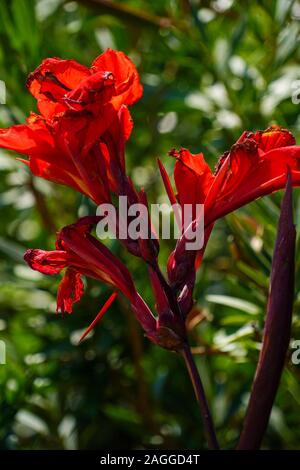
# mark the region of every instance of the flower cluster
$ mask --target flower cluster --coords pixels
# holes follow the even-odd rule
[[[170,155],[176,159],[174,174],[176,195],[164,166],[159,162],[160,170],[171,204],[178,201],[184,212],[184,204],[204,204],[205,242],[201,250],[187,251],[186,246],[187,236],[184,230],[168,260],[167,279],[158,266],[159,242],[157,238],[120,240],[129,251],[147,263],[156,304],[156,314],[152,313],[136,289],[132,275],[124,264],[102,243],[92,235],[92,229],[99,220],[98,216],[83,218],[59,231],[55,251],[31,250],[25,252],[25,259],[31,268],[48,275],[55,275],[64,270],[57,297],[57,311],[71,313],[75,302],[79,301],[83,293],[82,276],[89,276],[112,286],[114,290],[126,296],[136,317],[149,339],[160,346],[177,351],[183,348],[186,342],[185,319],[192,307],[196,271],[199,267],[212,229],[216,220],[257,198],[283,188],[290,170],[292,185],[300,185],[300,148],[289,131],[273,126],[265,131],[245,132],[227,153],[221,156],[213,173],[201,153],[193,156],[187,149],[171,150]],[[127,196],[128,204],[142,203],[148,205],[145,192],[136,190],[126,172],[125,146],[134,126],[128,108],[142,96],[142,88],[137,70],[131,60],[121,52],[108,49],[93,62],[91,68],[87,68],[72,60],[47,59],[28,77],[27,86],[31,94],[36,98],[39,114],[31,113],[26,123],[0,130],[0,146],[25,155],[23,161],[35,175],[72,188],[88,197],[96,204],[112,202],[112,195]],[[192,224],[198,224],[196,214]]]

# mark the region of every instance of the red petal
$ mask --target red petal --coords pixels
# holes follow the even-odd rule
[[[115,111],[113,106],[110,102],[104,104],[99,108],[96,116],[92,120],[88,114],[86,118],[85,132],[79,137],[82,141],[82,154],[86,155],[91,148],[103,135],[112,124],[113,120],[115,116]],[[76,148],[80,148],[79,146]]]
[[[117,115],[114,112],[114,118],[111,123],[107,132],[109,133],[118,146],[119,150],[124,151],[124,147],[125,143],[129,138],[131,134],[133,127],[133,121],[127,106],[122,105]],[[105,135],[104,138],[105,141]]]
[[[267,152],[273,149],[283,147],[292,146],[296,144],[295,138],[288,130],[280,128],[279,126],[273,126],[268,129],[264,131],[258,131],[250,137],[257,142],[259,147],[262,151]]]
[[[215,181],[205,201],[205,225],[209,224],[219,218],[260,197],[271,193],[280,189],[284,188],[286,179],[287,169],[290,168],[292,177],[293,186],[299,186],[300,182],[300,146],[279,147],[259,155],[257,145],[253,139],[249,139],[240,144],[234,146],[221,168],[216,176]]]
[[[36,249],[28,249],[24,255],[24,259],[33,270],[36,270],[44,274],[51,275],[58,274],[62,269],[66,267],[67,263],[67,253],[64,251],[47,251]]]
[[[100,279],[109,284],[119,289],[130,299],[136,292],[131,276],[128,270],[117,257],[112,254],[108,248],[95,238],[88,234],[89,227],[85,234],[85,225],[78,225],[78,223],[66,227],[60,232],[57,245],[60,249],[62,246],[76,258],[76,267],[79,267],[83,273],[87,271],[92,272],[94,277]]]
[[[181,214],[178,207],[176,197],[173,190],[169,177],[165,168],[159,158],[158,160],[158,164],[161,176],[168,196],[170,203],[173,207],[175,217],[177,225],[181,229],[182,225]]]
[[[175,182],[179,197],[180,203],[181,205],[188,204],[202,204],[214,179],[214,177],[209,167],[205,161],[202,153],[194,155],[185,149],[181,149],[180,152],[171,151],[173,152],[169,153],[177,158],[174,173]]]
[[[112,100],[115,106],[119,108],[123,104],[130,105],[137,101],[142,95],[143,89],[140,82],[138,73],[132,61],[122,52],[108,49],[93,61],[92,67],[96,72],[103,71],[112,72],[116,83],[116,96]]]
[[[82,341],[95,326],[98,321],[102,318],[104,314],[113,302],[115,299],[117,295],[117,292],[114,292],[105,303],[95,318],[88,327],[85,331],[80,338],[79,343],[79,345]]]
[[[50,118],[56,114],[65,110],[66,106],[63,101],[64,94],[77,87],[81,81],[90,75],[89,69],[72,60],[62,60],[58,58],[50,58],[44,60],[40,66],[35,71],[29,75],[27,82],[27,86],[33,96],[37,99],[40,112],[47,118]]]
[[[120,123],[120,127],[122,136],[123,137],[126,142],[129,138],[133,129],[133,120],[130,113],[128,109],[124,104],[120,109],[118,115]]]
[[[30,129],[27,125],[18,125],[8,128],[4,129],[0,129],[0,146],[5,149],[14,150],[17,152],[26,154],[35,147],[35,140]]]
[[[176,197],[173,190],[169,177],[165,168],[159,158],[158,160],[158,164],[161,176],[171,205],[173,205],[177,203]]]
[[[76,111],[87,110],[96,114],[99,109],[104,103],[109,101],[115,92],[115,81],[113,75],[109,72],[102,72],[102,71],[89,76],[80,82],[80,84],[74,89],[70,91],[63,96],[63,100],[70,109]]]
[[[29,164],[31,172],[36,176],[41,177],[47,180],[60,184],[66,185],[86,194],[89,195],[88,189],[85,191],[83,186],[80,181],[78,175],[77,177],[66,171],[65,171],[63,167],[59,167],[58,164],[52,164],[48,162],[41,160],[37,158],[31,158]]]
[[[72,313],[73,308],[73,304],[79,301],[83,295],[84,289],[84,285],[81,278],[81,274],[75,271],[74,269],[68,268],[59,286],[57,294],[57,312],[62,313]]]
[[[104,133],[99,145],[99,151],[97,157],[99,172],[103,171],[101,167],[105,167],[107,173],[106,173],[111,191],[117,193],[124,180],[125,166],[125,145],[130,135],[133,128],[133,122],[128,108],[123,104],[117,114],[115,111],[113,114],[113,118],[106,132]]]
[[[27,155],[32,155],[43,154],[46,156],[53,153],[54,143],[51,135],[47,129],[42,118],[32,113],[28,119],[28,125],[23,124],[21,125],[17,125],[4,129],[0,129],[0,147],[18,152]]]

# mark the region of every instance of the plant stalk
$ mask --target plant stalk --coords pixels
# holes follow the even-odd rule
[[[184,360],[193,386],[197,401],[199,405],[200,412],[202,416],[205,434],[208,442],[209,448],[213,450],[219,450],[219,446],[212,418],[201,379],[189,346],[187,343],[180,352]]]
[[[183,358],[191,380],[202,418],[206,437],[210,449],[214,450],[218,450],[219,446],[216,435],[212,418],[201,379],[188,343],[186,339],[185,345],[178,351]],[[163,288],[169,301],[170,306],[175,314],[177,314],[184,322],[183,316],[176,298],[170,286],[164,277],[157,263],[152,267],[157,274]]]

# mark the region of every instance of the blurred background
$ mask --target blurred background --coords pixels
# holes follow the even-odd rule
[[[25,88],[26,76],[46,57],[72,58],[86,65],[108,47],[119,49],[130,55],[138,67],[144,87],[144,97],[132,109],[135,127],[127,148],[128,167],[135,184],[146,188],[151,202],[164,201],[165,196],[155,159],[160,156],[171,173],[174,161],[166,155],[170,148],[184,146],[195,152],[203,151],[213,168],[220,154],[229,148],[244,130],[264,129],[273,123],[288,127],[300,141],[299,104],[293,104],[292,95],[300,88],[299,39],[300,2],[285,0],[255,2],[224,0],[207,1],[187,0],[89,0],[73,1],[51,0],[0,0],[0,79],[6,83],[6,104],[0,104],[0,127],[22,122],[36,104]],[[91,203],[70,189],[32,178],[26,168],[10,154],[0,150],[0,338],[6,344],[6,364],[0,365],[0,449],[91,449],[95,448],[200,449],[206,446],[196,404],[186,372],[179,357],[152,345],[144,337],[125,301],[119,298],[110,309],[89,339],[77,347],[79,337],[112,291],[88,279],[86,293],[72,315],[63,318],[55,315],[55,300],[59,277],[47,277],[30,270],[23,262],[23,253],[27,247],[53,248],[55,230],[95,210]],[[222,448],[233,448],[239,435],[259,350],[267,298],[271,262],[281,197],[279,193],[253,203],[217,223],[200,272],[195,295],[196,305],[189,322],[191,341],[209,398]],[[288,359],[263,446],[272,449],[300,449],[300,368]],[[145,297],[151,302],[147,273],[143,264],[126,254],[115,242],[111,248],[128,265]],[[298,260],[292,339],[300,339],[300,274]],[[300,223],[300,191],[294,190],[296,226]],[[163,266],[174,242],[163,242],[160,259]]]

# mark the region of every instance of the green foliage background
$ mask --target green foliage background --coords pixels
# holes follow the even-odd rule
[[[262,129],[274,122],[287,127],[300,139],[299,105],[293,104],[291,98],[296,80],[300,78],[299,49],[300,3],[288,0],[266,1],[129,0],[125,1],[0,0],[0,79],[6,83],[7,99],[5,105],[0,105],[0,124],[4,127],[23,121],[36,104],[25,88],[26,77],[46,56],[73,58],[87,65],[108,46],[128,53],[138,66],[144,87],[144,97],[132,110],[135,128],[127,150],[128,166],[136,186],[145,186],[153,203],[165,197],[156,164],[156,157],[160,155],[170,171],[174,162],[166,154],[173,147],[187,146],[194,152],[204,151],[212,167],[222,152],[229,148],[244,129]],[[124,300],[118,299],[91,337],[80,346],[76,345],[80,333],[93,318],[110,293],[108,288],[88,280],[86,294],[71,316],[64,318],[55,315],[55,296],[59,279],[40,275],[26,267],[21,256],[27,247],[52,248],[55,230],[85,214],[94,213],[94,206],[70,189],[31,179],[27,170],[7,152],[0,151],[0,339],[5,341],[7,364],[0,366],[0,447],[4,449],[179,448],[198,449],[206,446],[192,390],[181,360],[175,355],[152,346],[143,336]],[[222,447],[233,448],[239,435],[258,354],[267,299],[270,269],[281,195],[277,194],[253,203],[217,223],[199,277],[195,294],[196,306],[191,324],[191,340],[211,405]],[[264,443],[265,448],[300,448],[300,368],[292,364],[289,356]],[[116,243],[111,247],[131,268],[141,292],[149,299],[149,285],[145,268],[139,261],[125,254]],[[300,339],[299,295],[300,279],[298,249],[293,339]],[[299,191],[295,190],[295,219],[299,227],[300,209]],[[164,241],[160,260],[164,263],[173,245]]]

